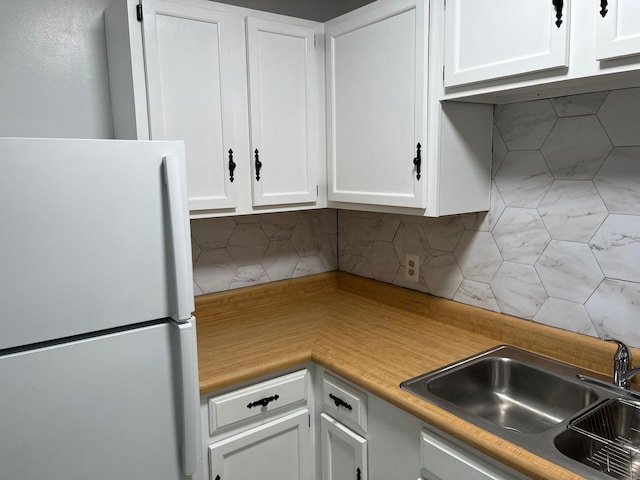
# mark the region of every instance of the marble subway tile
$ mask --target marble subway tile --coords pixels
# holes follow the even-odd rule
[[[501,265],[503,260],[493,237],[489,232],[473,231],[466,230],[461,238],[454,252],[454,254],[464,278],[466,279],[489,283]]]
[[[368,261],[372,271],[373,278],[384,282],[391,283],[394,279],[400,267],[400,263],[393,246],[390,242],[380,241],[377,240],[373,242],[369,251]]]
[[[340,211],[338,221],[338,226],[340,242],[339,248],[340,254],[352,255],[366,257],[372,241],[372,232],[369,223],[369,219],[364,217],[351,215],[350,213],[344,213],[344,211]]]
[[[640,288],[640,284],[636,283],[610,279],[605,279],[587,302],[585,306],[601,338],[606,339],[621,339],[629,345],[640,346]]]
[[[270,282],[271,280],[261,265],[239,266],[234,276],[230,285],[230,289],[236,289]]]
[[[430,247],[423,230],[421,224],[407,223],[403,222],[398,228],[393,243],[397,257],[401,265],[405,265],[405,254],[413,254],[417,255],[422,259],[426,258],[429,251]]]
[[[614,146],[636,146],[640,145],[640,122],[639,118],[640,106],[640,88],[630,88],[621,90],[611,91],[604,102],[598,113],[599,118]]]
[[[201,252],[201,249],[193,237],[191,237],[191,243],[192,263],[192,267],[196,265],[195,264]]]
[[[527,319],[532,319],[547,299],[547,294],[535,270],[532,266],[519,264],[510,262],[504,262],[493,279],[490,284],[502,313],[516,316]]]
[[[594,179],[594,183],[610,213],[616,213],[638,215],[640,202],[640,146],[636,147],[624,147],[614,148]]]
[[[554,180],[540,152],[536,150],[522,151],[509,152],[494,179],[506,206],[529,208],[536,208],[544,196]]]
[[[504,106],[496,122],[498,128],[506,145],[509,150],[524,150],[539,149],[550,131],[557,120],[557,116],[549,99],[509,104]]]
[[[298,216],[296,212],[282,212],[278,213],[264,214],[260,215],[260,224],[262,229],[269,241],[285,240],[289,240],[298,222]]]
[[[398,215],[394,214],[379,213],[372,217],[368,221],[370,230],[372,234],[372,239],[377,240],[392,242],[401,223]]]
[[[606,277],[636,282],[640,282],[640,216],[620,215],[611,214],[605,221],[593,237],[589,243],[594,256],[604,272]]]
[[[599,266],[587,245],[582,243],[552,240],[535,265],[535,268],[549,295],[555,298],[580,303],[584,303],[600,283],[604,276]]]
[[[505,143],[502,138],[502,136],[496,126],[494,125],[493,129],[492,146],[492,179],[496,173],[499,169],[508,151],[507,147]]]
[[[245,266],[258,264],[262,261],[263,256],[269,245],[269,241],[265,235],[259,223],[248,223],[237,225],[227,244],[227,250],[238,266]]]
[[[337,233],[337,223],[338,215],[337,210],[333,209],[322,209],[318,211],[318,217],[320,220],[324,230],[326,234],[331,235]]]
[[[192,220],[190,223],[192,236],[198,244],[204,250],[226,247],[228,241],[234,231],[236,224],[232,217],[223,217],[221,218],[212,218]]]
[[[228,290],[237,270],[237,266],[227,251],[227,249],[218,249],[204,250],[199,257],[193,272],[194,279],[199,286],[203,293],[210,293],[220,291]]]
[[[454,301],[496,312],[500,312],[500,309],[489,284],[465,279],[464,278],[453,298]]]
[[[508,207],[505,210],[493,230],[493,236],[504,260],[532,265],[537,261],[551,239],[536,209],[529,209]]]
[[[446,216],[437,218],[425,218],[423,222],[423,230],[430,247],[434,249],[452,252],[456,246],[465,229],[460,216]]]
[[[288,240],[279,240],[270,242],[262,260],[261,265],[271,280],[276,281],[291,278],[294,272],[297,262],[298,264],[299,257],[292,243]]]
[[[294,278],[321,273],[326,271],[322,260],[319,255],[311,255],[313,256],[300,257],[294,271],[292,278]]]
[[[325,238],[324,242],[320,250],[319,255],[325,267],[325,271],[333,271],[338,269],[338,253],[336,248],[338,241],[337,234],[327,234]]]
[[[427,287],[429,293],[444,298],[451,299],[464,279],[453,254],[449,252],[436,250],[432,250],[424,262],[421,267],[421,274]]]
[[[291,241],[300,256],[304,256],[317,255],[321,249],[324,239],[324,229],[320,220],[316,217],[303,217],[298,220],[291,237]]]
[[[611,143],[597,118],[592,116],[571,117],[559,119],[542,146],[541,150],[553,175],[557,179],[592,179],[605,160],[612,148]]]
[[[587,242],[599,227],[609,213],[592,181],[556,180],[543,199],[538,207],[538,211],[552,239],[582,242]]]
[[[542,306],[538,312],[533,318],[535,322],[570,331],[587,335],[594,337],[598,337],[598,333],[593,324],[583,304],[572,302],[550,297]]]
[[[340,270],[345,272],[350,273],[368,278],[373,278],[373,272],[366,257],[364,257],[353,255],[341,255],[339,257],[339,264]]]
[[[551,99],[551,103],[559,117],[564,117],[596,114],[602,105],[608,94],[607,90],[602,92],[589,93],[560,97]]]

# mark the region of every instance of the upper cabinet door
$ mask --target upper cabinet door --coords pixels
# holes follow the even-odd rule
[[[249,17],[247,25],[251,143],[253,195],[253,205],[258,206],[313,202],[317,199],[317,172],[323,160],[321,144],[322,118],[320,104],[322,63],[323,59],[322,50],[316,52],[314,28]]]
[[[445,87],[456,86],[538,71],[569,66],[569,18],[571,1],[557,2],[551,0],[446,0],[445,49]],[[564,4],[560,8],[553,4]],[[636,0],[627,0],[630,4]]]
[[[424,152],[420,154],[423,162],[421,176],[417,171],[417,144],[425,148],[426,122],[425,114],[427,62],[427,14],[424,1],[399,0],[378,5],[372,4],[333,20],[325,24],[326,44],[328,139],[328,198],[333,201],[420,208],[426,207],[425,168]]]
[[[600,16],[596,19],[596,54],[597,60],[603,60],[640,54],[640,2],[636,0],[614,0],[607,2],[601,2]]]
[[[246,89],[246,52],[244,38],[244,21],[242,17],[208,8],[163,1],[144,1],[143,19],[144,41],[150,131],[151,139],[185,139],[189,193],[189,206],[191,211],[236,207],[236,200],[233,165],[236,161],[232,156],[246,158],[248,153],[247,140],[248,135]]]

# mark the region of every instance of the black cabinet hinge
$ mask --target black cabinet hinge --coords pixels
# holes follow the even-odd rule
[[[136,4],[136,16],[138,21],[141,22],[142,22],[143,18],[143,10],[142,5],[140,2],[137,6]]]

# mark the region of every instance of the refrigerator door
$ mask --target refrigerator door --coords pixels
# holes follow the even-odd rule
[[[171,317],[186,322],[193,310],[193,285],[191,264],[184,150],[183,142],[46,139],[5,139],[0,143],[0,349],[107,329],[149,320]]]
[[[185,478],[182,454],[186,429],[184,423],[183,389],[180,384],[181,379],[180,364],[178,357],[195,358],[195,350],[180,351],[185,345],[180,327],[171,322],[154,324],[134,329],[13,353],[6,353],[0,357],[0,466],[2,478],[21,480],[112,480],[116,479],[155,480],[179,480]],[[191,388],[191,399],[197,401],[197,389]]]

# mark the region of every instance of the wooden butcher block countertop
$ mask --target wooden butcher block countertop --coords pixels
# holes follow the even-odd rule
[[[610,376],[615,345],[592,338],[499,314],[341,272],[333,272],[319,275],[197,297],[196,306],[201,394],[205,394],[230,386],[312,361],[322,366],[503,463],[533,478],[555,480],[582,478],[400,389],[399,385],[402,381],[441,367],[501,344],[509,344]]]

